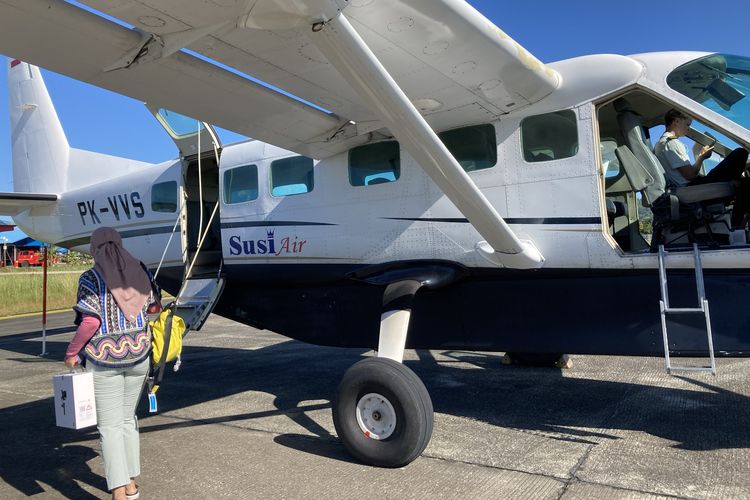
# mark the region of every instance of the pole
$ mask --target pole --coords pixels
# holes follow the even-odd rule
[[[47,296],[47,283],[48,261],[48,249],[47,245],[43,245],[43,279],[42,302],[42,331],[43,335],[42,344],[42,351],[40,356],[45,356],[48,354],[46,350],[46,328]]]

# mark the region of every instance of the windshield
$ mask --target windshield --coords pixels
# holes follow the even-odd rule
[[[668,85],[675,90],[733,121],[750,131],[750,98],[747,97],[750,92],[750,58],[720,54],[714,54],[696,60],[681,66],[672,72],[667,78]]]

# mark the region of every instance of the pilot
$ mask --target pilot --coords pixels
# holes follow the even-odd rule
[[[723,182],[732,182],[736,187],[734,206],[731,219],[733,228],[743,228],[746,214],[750,214],[750,179],[742,177],[748,158],[748,151],[743,148],[738,148],[733,151],[705,175],[700,175],[704,160],[710,157],[713,151],[713,146],[703,146],[695,157],[695,162],[691,163],[685,144],[678,139],[688,134],[692,122],[691,118],[680,111],[675,109],[670,109],[665,116],[665,131],[656,144],[655,153],[664,168],[668,185],[675,187],[691,186],[710,183]]]

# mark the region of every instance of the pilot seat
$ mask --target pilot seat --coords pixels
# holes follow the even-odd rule
[[[618,124],[625,139],[625,146],[618,147],[615,152],[633,189],[641,193],[644,206],[651,208],[654,217],[651,250],[655,252],[659,244],[670,246],[691,245],[695,242],[715,246],[729,244],[731,232],[731,210],[729,206],[734,196],[734,186],[728,182],[723,182],[674,188],[667,185],[663,167],[654,153],[649,140],[645,136],[640,116],[625,98],[618,98],[614,103]]]

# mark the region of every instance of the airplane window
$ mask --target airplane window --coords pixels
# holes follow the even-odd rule
[[[603,139],[600,143],[600,150],[602,163],[605,173],[605,177],[609,178],[612,177],[616,177],[620,172],[620,166],[619,161],[615,153],[617,146],[617,142],[613,139]]]
[[[362,146],[351,149],[349,153],[349,181],[352,186],[365,186],[393,182],[400,178],[400,154],[398,141],[387,141]]]
[[[169,181],[154,184],[151,189],[151,209],[155,212],[167,212],[174,213],[177,209],[177,181]]]
[[[273,161],[271,164],[271,184],[272,188],[271,192],[273,196],[284,196],[307,193],[313,190],[314,186],[314,163],[312,159],[304,156],[295,156]]]
[[[223,179],[223,200],[225,204],[234,204],[246,202],[254,200],[258,198],[258,170],[256,165],[247,165],[230,169],[224,172]]]
[[[572,110],[565,110],[546,114],[528,117],[521,121],[521,133],[524,158],[526,162],[541,162],[568,158],[576,155],[578,151],[578,139],[576,117]]]
[[[494,126],[488,124],[461,128],[437,134],[465,171],[469,172],[494,167],[497,161],[497,145]]]
[[[157,118],[162,123],[170,134],[175,138],[179,138],[197,134],[198,131],[205,128],[203,124],[197,120],[163,108],[159,108]]]

